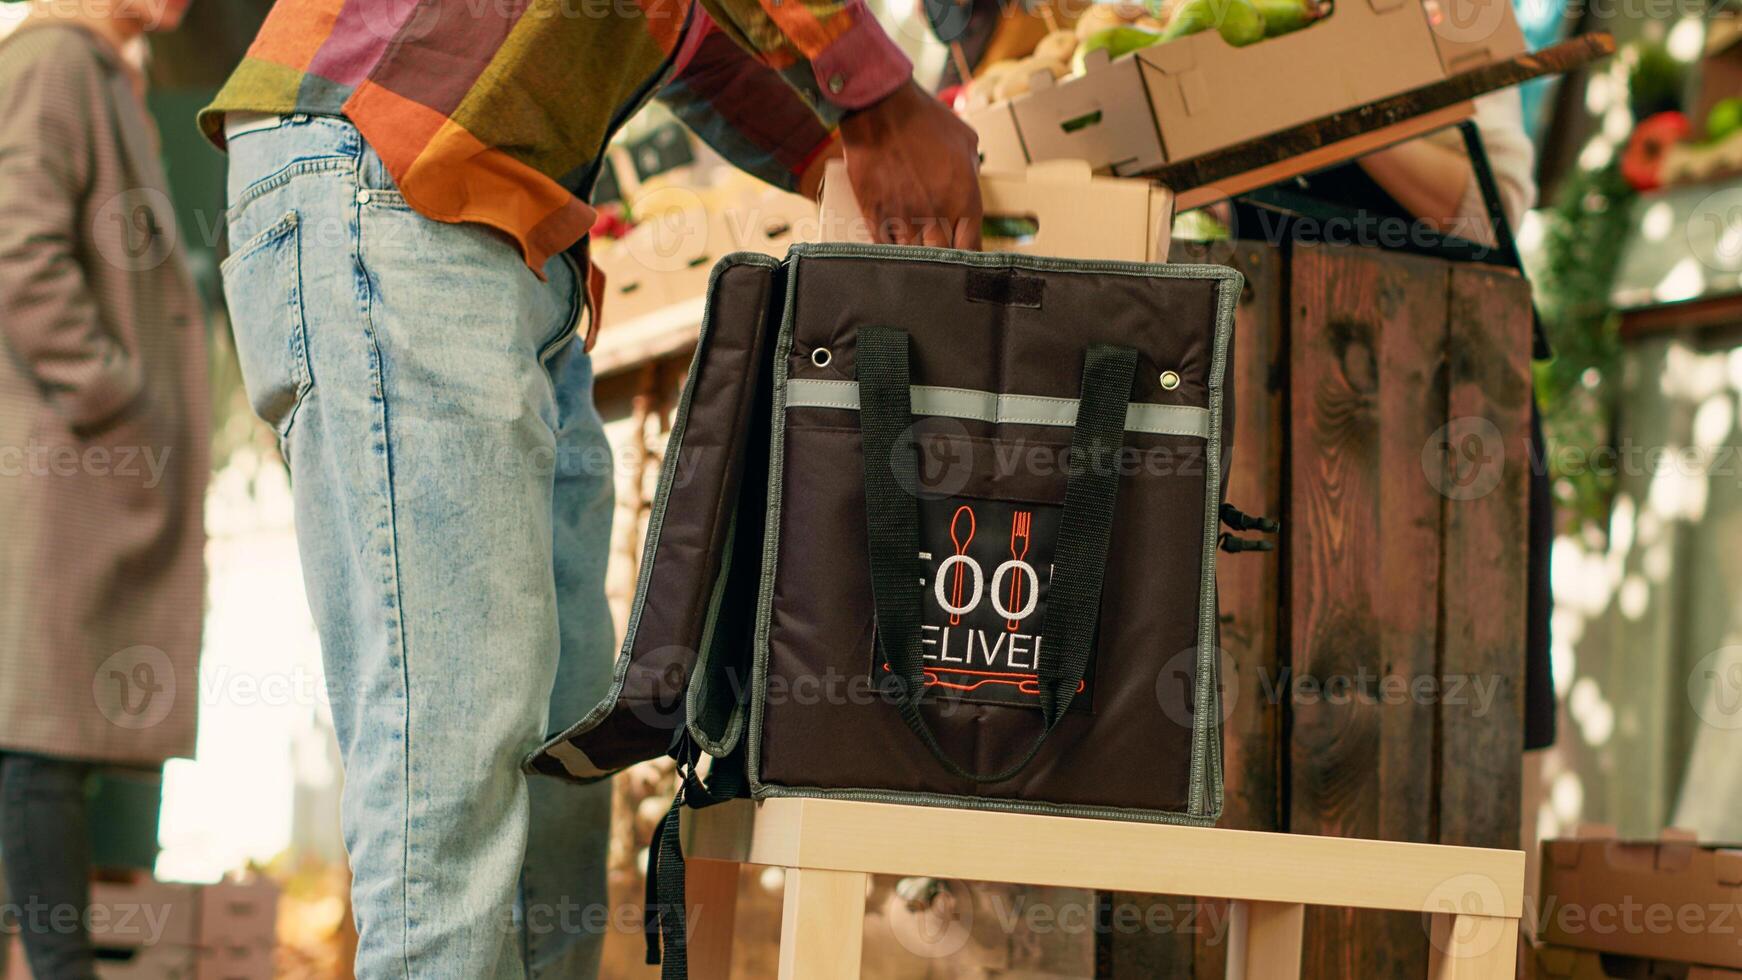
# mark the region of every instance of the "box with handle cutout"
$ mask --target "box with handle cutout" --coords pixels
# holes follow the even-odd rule
[[[1341,0],[1328,16],[1300,30],[1241,47],[1231,46],[1213,29],[1145,47],[1110,62],[1104,50],[1087,54],[1082,75],[1055,80],[1049,72],[1037,71],[1026,94],[967,114],[966,119],[981,135],[983,163],[987,170],[1008,170],[1029,162],[1069,159],[1085,160],[1094,170],[1124,176],[1140,174],[1410,90],[1526,50],[1508,0]]]

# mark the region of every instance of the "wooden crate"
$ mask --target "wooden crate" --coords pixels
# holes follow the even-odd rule
[[[1173,261],[1216,261],[1240,267],[1250,284],[1238,310],[1233,375],[1236,437],[1228,499],[1246,512],[1280,515],[1285,525],[1279,551],[1225,556],[1219,568],[1225,675],[1227,807],[1221,827],[1497,847],[1518,847],[1521,774],[1530,313],[1528,287],[1510,272],[1360,247],[1238,245],[1176,247]],[[1305,977],[1420,977],[1430,938],[1420,915],[1309,908]],[[1179,896],[1165,920],[1178,928],[1104,932],[1099,956],[1103,977],[1222,977],[1225,959],[1226,907]],[[1485,712],[1466,681],[1462,697],[1389,703],[1384,678],[1479,678],[1492,694]],[[1377,698],[1339,703],[1275,694],[1280,679],[1366,678],[1356,685]],[[1118,893],[1113,903],[1147,906],[1157,899]],[[1449,466],[1443,428],[1453,419],[1486,419],[1454,424]]]

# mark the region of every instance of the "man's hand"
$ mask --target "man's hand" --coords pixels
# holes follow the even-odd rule
[[[982,204],[978,180],[977,134],[946,107],[911,82],[874,105],[846,117],[840,125],[849,179],[864,217],[871,224],[873,240],[884,243],[918,244],[976,250],[981,246]]]

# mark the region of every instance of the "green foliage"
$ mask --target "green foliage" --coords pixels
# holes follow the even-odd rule
[[[1681,109],[1686,86],[1688,66],[1670,54],[1665,44],[1659,41],[1640,40],[1633,43],[1628,50],[1631,62],[1627,81],[1630,107],[1635,119],[1643,119],[1658,112]]]
[[[1612,489],[1612,478],[1583,465],[1565,473],[1556,468],[1557,461],[1589,458],[1592,451],[1608,443],[1618,387],[1621,356],[1618,321],[1609,296],[1617,264],[1631,228],[1636,194],[1622,178],[1616,161],[1596,170],[1569,173],[1552,205],[1541,213],[1544,225],[1540,262],[1533,271],[1534,293],[1556,357],[1535,366],[1535,381],[1543,415],[1550,470],[1559,503],[1582,521],[1604,522]]]

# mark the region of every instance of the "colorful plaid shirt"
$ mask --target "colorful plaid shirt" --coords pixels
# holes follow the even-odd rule
[[[655,94],[726,158],[772,183],[791,189],[844,114],[879,101],[909,79],[912,67],[859,0],[561,0],[278,0],[241,65],[199,120],[206,135],[221,146],[224,112],[332,114],[348,117],[385,163],[411,207],[438,221],[484,223],[511,235],[534,270],[581,240],[596,218],[587,200],[612,133]]]

